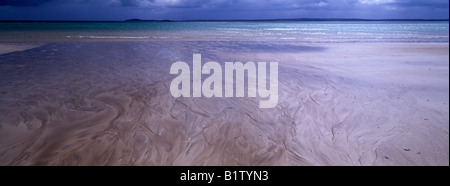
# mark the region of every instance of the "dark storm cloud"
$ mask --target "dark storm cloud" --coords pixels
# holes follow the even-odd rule
[[[434,8],[447,9],[448,11],[449,1],[447,0],[120,0],[122,6],[130,6],[146,8],[177,8],[209,10],[249,10],[247,11],[257,10],[261,11],[266,10],[275,10],[284,11],[297,10],[318,11],[322,10],[339,11],[349,10],[363,6],[364,7],[369,7],[376,11],[373,13],[381,13],[377,11],[384,9],[386,10],[409,8],[422,8],[426,11],[429,11]],[[363,11],[368,11],[367,9]]]
[[[131,6],[139,6],[139,4],[137,0],[120,0],[120,3],[121,5],[126,7]]]
[[[448,19],[449,0],[0,0],[0,19],[87,19],[120,20],[132,18],[151,19],[255,19],[278,18],[301,18],[305,17],[326,18],[372,18],[376,19],[381,18],[441,18]]]
[[[411,0],[407,1],[400,1],[393,3],[397,6],[402,7],[423,7],[440,8],[447,8],[448,10],[449,5],[449,1],[447,0]]]
[[[36,6],[44,4],[53,0],[0,0],[0,6]]]

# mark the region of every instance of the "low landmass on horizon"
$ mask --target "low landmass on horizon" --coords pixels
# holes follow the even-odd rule
[[[83,21],[77,20],[0,20],[0,22],[124,22],[122,21],[129,22],[284,22],[288,21],[297,22],[311,22],[334,21],[348,21],[352,22],[353,21],[357,22],[360,21],[368,22],[391,21],[445,21],[449,22],[449,19],[371,19],[349,18],[300,18],[278,19],[207,19],[185,20],[162,20],[154,19],[156,20],[148,19],[142,19],[134,18],[132,19],[128,19],[121,21],[110,21],[92,20],[86,21],[88,20],[81,20]]]

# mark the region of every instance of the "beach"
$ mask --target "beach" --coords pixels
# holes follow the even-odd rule
[[[447,37],[444,42],[384,42],[319,42],[279,39],[265,41],[260,39],[205,39],[188,38],[174,39],[105,38],[88,41],[83,38],[74,41],[67,38],[43,42],[39,39],[29,42],[11,42],[11,38],[1,43],[0,65],[0,165],[236,165],[245,166],[278,165],[285,166],[322,165],[399,166],[430,165],[449,166],[449,46]],[[272,109],[259,109],[259,98],[198,98],[186,97],[174,98],[170,93],[170,83],[177,76],[169,74],[173,62],[182,61],[192,65],[193,54],[202,54],[202,62],[279,62],[279,94],[278,105]]]
[[[40,44],[34,43],[0,43],[0,55],[15,52],[22,51],[34,48],[40,46]]]

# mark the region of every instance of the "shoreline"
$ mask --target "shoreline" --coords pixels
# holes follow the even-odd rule
[[[449,42],[381,42],[383,41],[377,42],[309,42],[293,40],[211,40],[207,39],[203,40],[196,40],[190,39],[186,40],[182,39],[178,40],[174,39],[151,39],[145,40],[139,39],[133,40],[135,39],[87,39],[73,40],[67,39],[69,40],[42,40],[24,41],[0,40],[0,55],[14,52],[27,50],[35,48],[50,43],[74,43],[107,42],[115,42],[120,43],[137,42],[135,43],[144,42],[208,42],[250,42],[273,43],[294,43],[299,45],[308,46],[323,46],[330,45],[334,46],[341,45],[343,46],[351,44],[352,45],[413,45],[417,46],[422,45],[449,45]]]

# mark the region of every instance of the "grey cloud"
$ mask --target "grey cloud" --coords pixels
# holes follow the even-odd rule
[[[37,6],[53,1],[51,0],[1,0],[0,2],[0,6]]]
[[[4,7],[5,12],[0,12],[0,19],[10,19],[10,17],[23,15],[39,17],[44,15],[51,17],[52,12],[67,12],[67,15],[63,14],[58,14],[58,16],[67,17],[74,19],[73,17],[94,17],[97,19],[102,18],[106,20],[115,19],[119,15],[125,19],[133,18],[152,19],[234,19],[301,18],[305,17],[328,18],[439,18],[448,19],[448,14],[449,4],[448,0],[0,0],[0,8]],[[25,6],[32,7],[33,11],[29,8],[25,11],[19,10]]]

